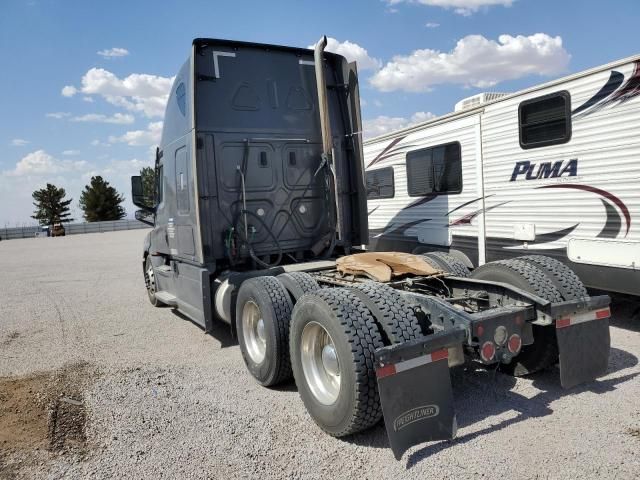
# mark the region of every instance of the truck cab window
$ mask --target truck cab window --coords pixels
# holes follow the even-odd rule
[[[394,174],[393,167],[388,167],[367,172],[366,175],[367,199],[371,200],[374,199],[394,198]]]
[[[409,152],[406,157],[407,185],[409,196],[422,196],[430,194],[459,194],[462,190],[461,146],[459,141]]]
[[[561,91],[547,95],[524,101],[519,106],[519,134],[520,144],[523,149],[529,149],[565,143],[571,139],[571,99],[568,91]]]

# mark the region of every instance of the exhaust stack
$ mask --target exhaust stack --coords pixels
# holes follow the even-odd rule
[[[314,50],[314,58],[319,110],[323,146],[322,161],[326,163],[332,174],[335,203],[336,213],[336,231],[338,239],[342,239],[341,224],[342,222],[338,191],[338,185],[334,162],[333,146],[327,95],[327,90],[323,54],[327,44],[327,37],[323,36],[316,44]]]

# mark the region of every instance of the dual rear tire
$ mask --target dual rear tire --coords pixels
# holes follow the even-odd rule
[[[422,336],[415,314],[403,301],[399,294],[390,287],[370,282],[351,288],[320,288],[309,274],[286,274],[285,278],[275,277],[259,277],[245,281],[240,288],[237,299],[236,322],[240,346],[247,368],[261,385],[271,386],[294,377],[301,398],[312,419],[326,432],[333,436],[340,437],[364,430],[377,423],[382,416],[375,371],[375,351],[387,344],[401,342]],[[296,300],[291,310],[292,299]]]
[[[508,260],[504,260],[488,263],[474,270],[470,275],[472,279],[495,281],[509,284],[552,302],[558,302],[580,298],[588,295],[585,287],[575,273],[568,267],[557,260],[545,256],[531,255]],[[558,361],[558,349],[555,326],[551,325],[540,325],[532,324],[534,343],[523,347],[520,353],[508,364],[499,366],[503,372],[516,376],[523,376],[554,366]]]

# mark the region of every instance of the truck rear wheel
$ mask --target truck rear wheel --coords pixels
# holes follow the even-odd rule
[[[533,264],[545,272],[549,278],[562,295],[564,300],[572,300],[586,297],[589,295],[583,283],[573,270],[563,263],[553,258],[541,255],[530,255],[517,258]]]
[[[396,344],[422,337],[421,329],[415,313],[406,303],[397,291],[388,285],[367,281],[351,287],[374,316],[377,322],[385,344]]]
[[[265,386],[272,386],[291,378],[291,367],[289,357],[289,326],[291,317],[292,303],[288,293],[277,279],[271,276],[264,276],[249,279],[243,282],[238,293],[236,307],[236,325],[239,343],[243,358],[249,371],[258,382]]]
[[[291,272],[281,274],[276,277],[283,285],[293,298],[295,302],[303,295],[320,289],[320,287],[315,279],[307,273],[303,272]]]
[[[342,437],[368,428],[377,423],[382,415],[375,372],[374,351],[384,345],[373,317],[362,301],[350,290],[343,288],[325,288],[303,296],[294,307],[291,326],[290,347],[293,374],[301,397],[310,416],[326,432],[335,437]]]
[[[470,275],[472,279],[495,281],[509,284],[553,302],[562,302],[562,295],[545,273],[533,264],[522,260],[514,259],[488,263],[474,270]],[[532,324],[534,344],[523,346],[521,352],[508,364],[499,366],[503,372],[516,376],[523,376],[552,366],[558,362],[558,351],[555,327]]]
[[[466,265],[461,260],[450,254],[442,252],[430,252],[422,255],[423,258],[435,268],[440,269],[457,277],[469,277],[469,271]]]

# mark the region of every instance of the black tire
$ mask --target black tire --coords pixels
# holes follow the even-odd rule
[[[463,262],[453,255],[443,252],[430,252],[423,255],[423,257],[428,257],[433,259],[440,264],[442,269],[454,276],[459,277],[469,277],[469,270]]]
[[[145,259],[143,275],[144,275],[145,284],[149,301],[155,307],[160,307],[165,305],[156,297],[157,285],[155,279],[155,273],[153,273],[153,266],[151,260],[151,256],[147,255]],[[148,272],[151,270],[151,273]]]
[[[474,270],[470,275],[472,279],[495,281],[509,284],[553,302],[562,302],[562,295],[543,270],[540,269],[533,264],[522,260],[513,259],[488,263]],[[558,351],[555,326],[544,326],[532,324],[534,344],[523,346],[521,352],[508,364],[501,364],[500,369],[504,372],[516,376],[523,376],[555,365],[558,360]]]
[[[374,351],[384,345],[373,315],[364,304],[351,290],[343,288],[325,288],[303,296],[294,307],[291,327],[290,348],[293,372],[298,390],[308,412],[319,427],[332,436],[341,437],[364,430],[376,424],[382,416],[375,372]],[[340,389],[335,401],[328,405],[320,402],[310,389],[302,364],[301,348],[302,334],[305,326],[313,322],[319,324],[328,332],[333,342],[340,367]]]
[[[385,284],[367,281],[363,283],[356,284],[351,288],[373,314],[383,338],[383,342],[387,345],[401,343],[422,337],[421,329],[415,313],[396,290]]]
[[[292,374],[289,356],[289,329],[293,304],[288,293],[279,281],[274,276],[264,276],[248,279],[242,283],[238,292],[236,304],[236,324],[238,339],[244,361],[250,373],[262,386],[273,386],[290,379]],[[264,324],[265,350],[264,358],[259,361],[255,360],[249,350],[243,322],[243,313],[251,302],[257,306]]]
[[[540,255],[530,255],[517,258],[533,264],[544,271],[552,282],[561,293],[564,300],[573,300],[589,296],[586,288],[578,276],[565,264],[553,258]]]
[[[283,285],[285,288],[291,295],[294,301],[296,301],[303,295],[320,289],[320,287],[315,279],[307,273],[303,272],[291,272],[281,274],[276,277]]]

